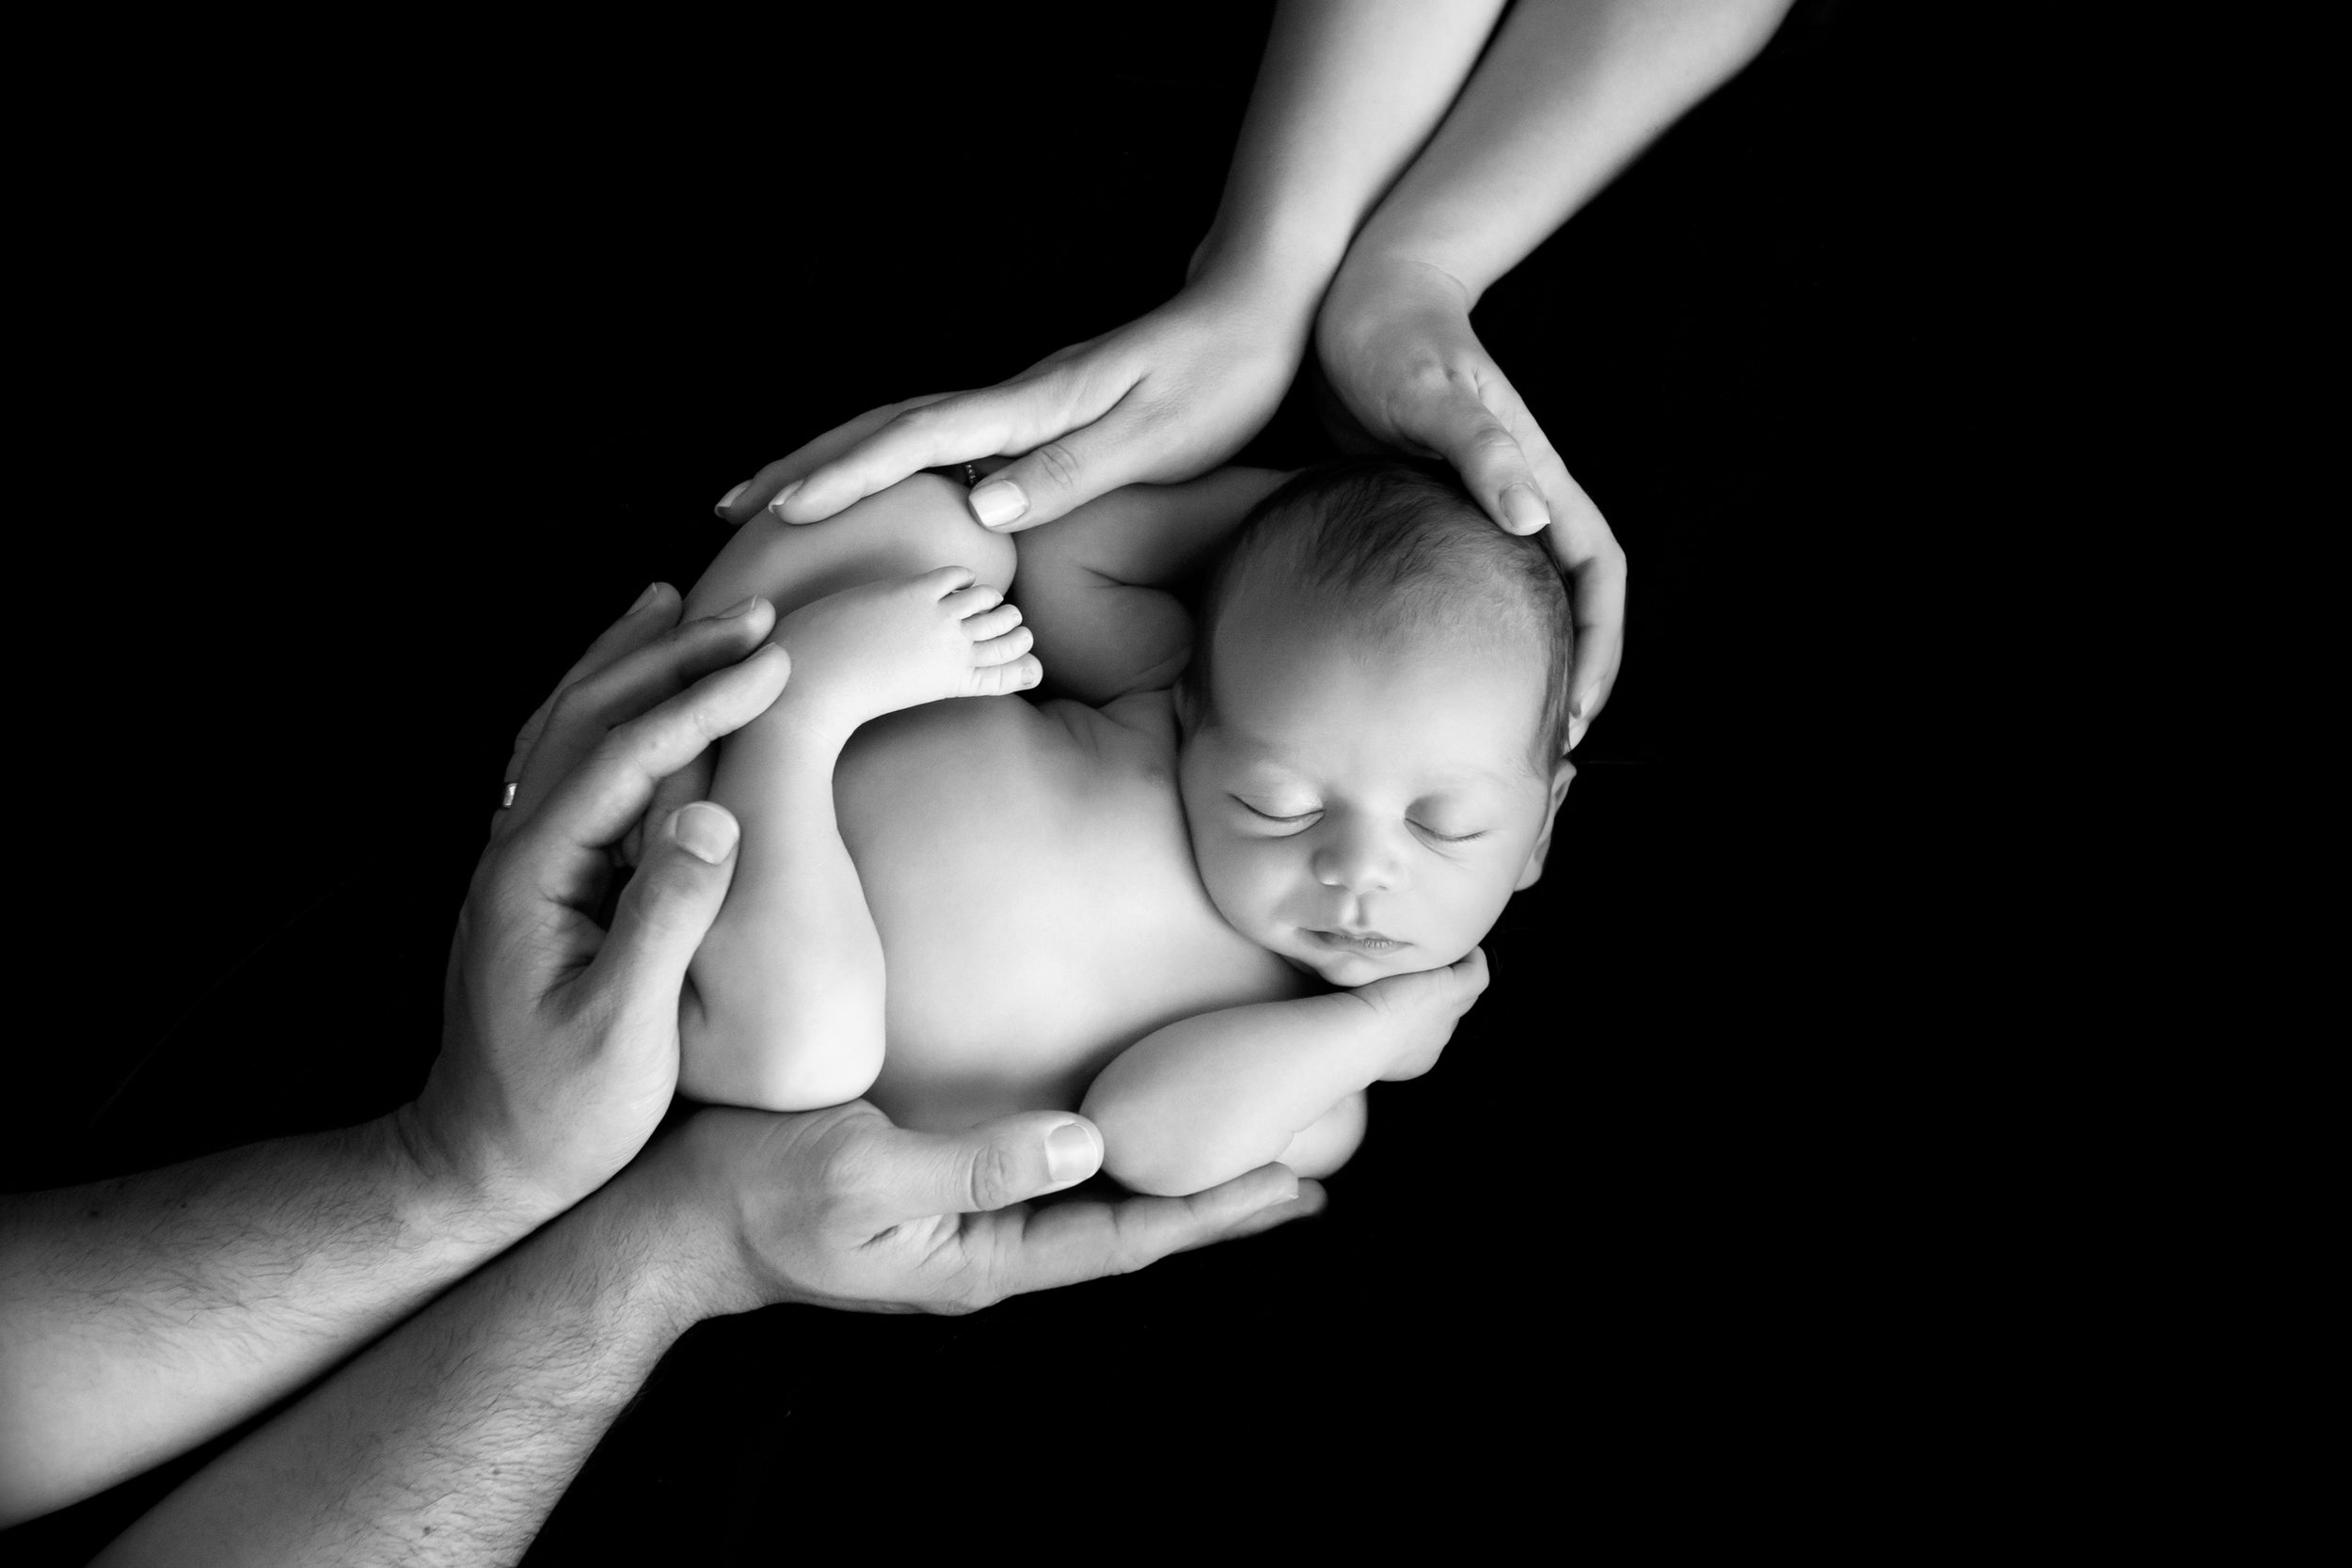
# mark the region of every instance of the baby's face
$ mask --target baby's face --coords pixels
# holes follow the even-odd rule
[[[1217,910],[1242,934],[1336,985],[1353,987],[1388,974],[1430,969],[1461,958],[1485,936],[1515,889],[1534,879],[1565,776],[1539,777],[1530,768],[1530,748],[1545,691],[1541,661],[1513,641],[1399,634],[1371,641],[1276,611],[1245,592],[1220,619],[1213,650],[1211,710],[1186,739],[1180,782],[1198,869]]]

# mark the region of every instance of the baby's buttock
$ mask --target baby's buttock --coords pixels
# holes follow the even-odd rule
[[[1171,763],[1086,710],[1057,716],[1009,697],[957,700],[895,715],[861,730],[835,772],[836,810],[882,942],[888,981],[885,1064],[869,1098],[903,1125],[946,1131],[1021,1109],[1073,1108],[1109,1058],[1155,1028],[1201,1012],[1298,993],[1301,978],[1281,960],[1232,931],[1206,898],[1193,866]]]

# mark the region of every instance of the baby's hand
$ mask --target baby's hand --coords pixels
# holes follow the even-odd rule
[[[1486,987],[1489,974],[1482,948],[1474,948],[1463,959],[1442,968],[1387,976],[1365,984],[1347,993],[1373,1007],[1391,1027],[1382,1032],[1393,1052],[1379,1077],[1388,1082],[1419,1077],[1436,1065],[1456,1024]]]
[[[1009,693],[1035,687],[1042,676],[1041,663],[1029,651],[1033,639],[1018,610],[962,566],[949,566],[911,577],[848,589],[805,606],[780,621],[774,637],[791,655],[796,703],[847,731],[883,714],[947,698]]]

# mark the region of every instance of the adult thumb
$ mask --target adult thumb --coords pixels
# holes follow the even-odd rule
[[[741,829],[735,816],[724,808],[707,800],[682,805],[646,836],[639,868],[619,902],[609,935],[594,964],[596,984],[619,1012],[675,1019],[689,963],[720,911],[736,865]]]
[[[1104,1148],[1099,1131],[1084,1117],[1062,1112],[1026,1112],[994,1119],[959,1133],[936,1134],[893,1128],[887,1130],[885,1204],[899,1220],[942,1213],[987,1212],[1075,1185],[1100,1170]]]
[[[1096,422],[1042,444],[1001,468],[970,491],[969,504],[982,525],[995,531],[1019,531],[1055,520],[1089,501],[1136,480],[1147,457],[1137,438],[1141,419],[1123,402]]]

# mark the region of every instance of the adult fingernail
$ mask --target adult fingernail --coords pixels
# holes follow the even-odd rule
[[[1073,1181],[1091,1173],[1100,1162],[1094,1132],[1084,1123],[1070,1122],[1057,1127],[1048,1136],[1046,1142],[1049,1174],[1056,1183]]]
[[[720,613],[714,619],[728,619],[737,618],[748,612],[759,601],[756,594],[744,599]]]
[[[783,511],[786,503],[797,494],[805,482],[801,481],[786,485],[768,504],[767,510],[781,520],[785,520]]]
[[[714,505],[714,513],[722,518],[726,517],[728,508],[750,487],[750,480],[739,483],[723,494]]]
[[[1541,499],[1530,485],[1519,483],[1506,488],[1500,499],[1511,531],[1522,535],[1534,532],[1547,526],[1551,518]]]
[[[679,808],[671,817],[670,832],[674,840],[691,854],[708,863],[719,864],[733,851],[739,837],[739,826],[730,812],[708,802],[694,802]]]
[[[642,610],[653,604],[659,595],[661,586],[660,582],[657,581],[648,585],[632,604],[627,613],[632,614]]]
[[[1016,483],[995,479],[970,491],[969,502],[977,518],[983,526],[992,530],[1001,530],[1024,515],[1029,505],[1025,495]]]

